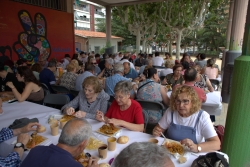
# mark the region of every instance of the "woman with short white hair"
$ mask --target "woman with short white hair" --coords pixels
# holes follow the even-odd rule
[[[102,71],[98,76],[98,78],[106,77],[105,78],[112,76],[114,73],[113,68],[114,60],[110,58],[106,59],[105,60],[105,67]]]

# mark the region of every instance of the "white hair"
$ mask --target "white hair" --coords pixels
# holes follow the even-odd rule
[[[109,58],[105,59],[105,62],[111,65],[115,64],[114,63],[114,60],[112,58]]]
[[[120,153],[116,158],[114,163],[116,167],[165,167],[169,162],[169,166],[173,166],[170,164],[173,164],[170,159],[167,152],[163,147],[159,146],[154,143],[144,142],[135,142],[130,145],[120,152]]]
[[[118,63],[114,65],[114,71],[115,75],[117,73],[124,73],[124,66],[121,64]]]

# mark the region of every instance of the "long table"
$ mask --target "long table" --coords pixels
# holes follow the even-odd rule
[[[202,103],[201,109],[205,110],[207,112],[211,115],[220,115],[222,110],[221,95],[222,94],[218,91],[213,91],[215,92],[210,92],[206,94],[207,98],[206,102],[204,103]],[[172,91],[168,91],[170,92],[167,92],[168,97],[172,96],[171,95]]]
[[[47,121],[50,115],[55,115],[60,114],[59,110],[47,107],[32,103],[28,102],[24,102],[20,103],[16,102],[11,104],[5,102],[3,105],[4,114],[0,115],[1,128],[5,127],[12,123],[15,119],[24,117],[33,118],[35,117],[39,119],[39,123],[45,126],[47,130],[40,134],[49,139],[42,145],[48,145],[52,143],[57,144],[59,136],[52,136],[50,130],[49,125]],[[147,142],[150,138],[154,138],[152,135],[144,133],[131,131],[123,128],[120,133],[115,137],[124,136],[124,135],[129,137],[129,142],[125,144],[117,144],[115,151],[108,151],[108,155],[106,159],[100,159],[98,163],[104,163],[102,162],[108,163],[111,158],[115,158],[125,147],[134,142]],[[6,157],[13,149],[13,144],[16,139],[16,137],[8,140],[0,144],[0,156]],[[95,132],[99,128],[104,124],[95,120],[88,119],[89,123],[92,125],[93,133],[92,135],[107,144],[107,137]],[[187,162],[183,164],[179,164],[176,159],[172,156],[170,156],[171,160],[172,160],[176,167],[186,167],[191,166],[192,162],[200,155],[205,153],[200,153],[195,155],[191,154],[190,153],[187,159]],[[85,152],[89,152],[92,155],[98,157],[98,150],[85,150]],[[164,140],[162,137],[156,137],[160,143],[157,144],[161,145]],[[25,158],[29,152],[27,150],[21,159],[25,159]],[[59,134],[62,132],[59,130]]]

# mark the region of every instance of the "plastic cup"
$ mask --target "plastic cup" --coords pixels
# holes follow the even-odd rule
[[[54,124],[50,126],[51,130],[52,137],[53,136],[55,136],[59,134],[59,126],[55,124]]]
[[[158,140],[154,138],[151,138],[147,141],[153,143],[158,144]]]
[[[68,122],[66,121],[60,121],[60,129],[63,129],[64,125]]]
[[[107,139],[108,147],[109,152],[110,151],[114,151],[116,149],[116,145],[117,139],[114,137],[110,137]]]
[[[107,156],[107,148],[108,148],[106,144],[103,145],[98,148],[99,157],[103,159],[105,159]]]

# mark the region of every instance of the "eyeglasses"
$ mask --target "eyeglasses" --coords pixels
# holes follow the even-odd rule
[[[188,105],[190,101],[190,100],[187,99],[181,100],[176,99],[175,102],[178,106],[179,105],[182,103],[185,105]]]
[[[120,100],[124,99],[124,96],[114,96],[115,99],[122,99]]]

